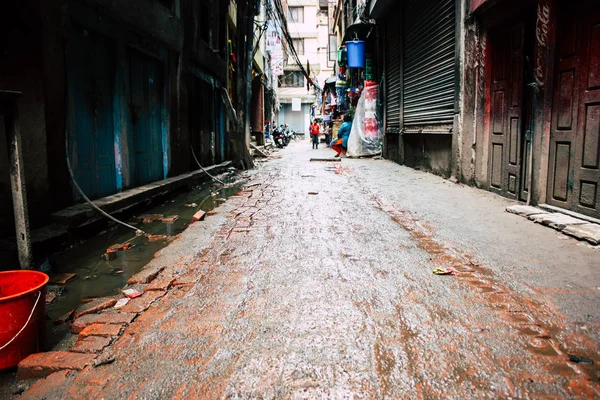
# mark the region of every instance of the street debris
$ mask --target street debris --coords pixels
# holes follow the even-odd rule
[[[124,242],[126,243],[119,243],[111,245],[102,256],[102,259],[106,261],[114,260],[117,256],[116,252],[120,252],[125,251],[135,246],[133,244],[129,242]]]
[[[57,297],[55,293],[49,292],[51,293],[47,293],[46,296],[45,300],[46,304],[50,304],[54,302],[55,301]]]
[[[161,222],[166,223],[173,223],[180,218],[179,217],[178,215],[173,215],[171,216],[165,217],[161,219]]]
[[[572,363],[573,362],[586,365],[594,365],[594,361],[593,360],[589,358],[584,356],[580,356],[569,354],[568,355],[569,359]]]
[[[433,274],[438,275],[452,275],[459,276],[460,274],[460,272],[456,270],[456,269],[452,267],[449,267],[443,268],[438,267],[433,270]]]
[[[311,163],[312,162],[314,161],[325,162],[336,162],[341,161],[341,158],[337,157],[331,157],[327,158],[310,158]]]
[[[307,195],[318,195],[318,192],[311,191],[307,193],[309,194]]]
[[[200,210],[194,214],[192,218],[192,221],[197,222],[195,221],[200,221],[204,219],[206,215],[206,213],[207,212]]]
[[[50,283],[58,285],[64,285],[69,281],[75,278],[77,274],[73,273],[61,273],[63,274],[58,274],[51,278]]]
[[[268,155],[266,154],[258,148],[254,144],[250,143],[251,148],[254,150],[255,155],[257,154],[262,157],[268,157]]]
[[[196,203],[189,203],[191,204],[186,204],[183,206],[188,207],[194,207],[194,208],[198,206],[198,204]]]
[[[106,252],[113,252],[124,251],[130,249],[132,246],[132,244],[127,242],[125,243],[120,243],[114,244],[109,247]]]
[[[147,234],[146,237],[149,241],[153,242],[154,241],[163,240],[161,239],[165,239],[168,237],[165,235],[155,235]]]
[[[116,267],[117,268],[112,268],[109,272],[110,275],[119,275],[124,273],[124,270],[120,268]]]
[[[124,295],[130,299],[136,298],[142,296],[143,293],[137,290],[133,289],[126,289],[122,291]]]
[[[147,224],[152,223],[156,221],[160,221],[164,216],[163,214],[144,214],[137,217],[137,220],[141,220],[143,224]]]
[[[93,274],[92,275],[88,275],[83,278],[83,280],[93,280],[97,279],[97,275]]]
[[[118,300],[114,306],[115,309],[119,309],[125,307],[123,306],[127,305],[130,299],[131,298],[126,297]]]

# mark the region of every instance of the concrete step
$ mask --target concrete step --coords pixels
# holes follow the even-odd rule
[[[600,245],[600,225],[599,220],[553,206],[545,205],[535,207],[518,204],[506,208],[507,212],[519,215],[530,220],[543,225],[548,226],[567,235],[589,243],[593,245]]]
[[[126,210],[149,200],[156,196],[190,185],[208,177],[201,169],[190,173],[184,174],[131,189],[93,201],[96,206],[109,213],[120,212]],[[52,221],[57,224],[70,228],[82,226],[90,222],[99,217],[98,212],[86,203],[82,203],[63,209],[52,214]],[[230,161],[221,164],[205,168],[210,174],[219,174],[223,172],[232,165]]]

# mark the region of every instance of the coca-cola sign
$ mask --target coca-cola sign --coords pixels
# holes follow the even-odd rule
[[[536,27],[536,59],[534,71],[534,76],[537,87],[539,89],[543,88],[544,84],[545,69],[548,41],[548,36],[550,28],[550,15],[551,11],[547,0],[543,0],[538,3]]]

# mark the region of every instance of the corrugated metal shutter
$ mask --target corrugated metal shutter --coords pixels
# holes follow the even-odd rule
[[[403,111],[404,126],[408,129],[412,126],[444,125],[453,123],[455,91],[455,0],[408,0],[406,4],[404,30],[404,88]]]
[[[401,105],[401,90],[402,86],[401,71],[401,27],[397,20],[389,18],[386,28],[386,41],[387,47],[385,88],[386,86],[386,132],[393,133],[399,133],[400,129]]]

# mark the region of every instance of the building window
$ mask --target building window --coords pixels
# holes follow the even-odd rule
[[[279,82],[281,87],[304,87],[304,74],[300,71],[292,71],[290,72],[286,72],[285,75],[281,76]]]
[[[302,38],[298,39],[292,39],[292,44],[298,55],[304,55],[305,53],[304,43],[304,39],[300,39]]]
[[[289,7],[289,18],[292,22],[297,23],[304,23],[304,7]]]
[[[328,61],[333,61],[333,62],[337,61],[337,52],[338,48],[337,43],[337,36],[335,35],[329,35],[328,56]]]

